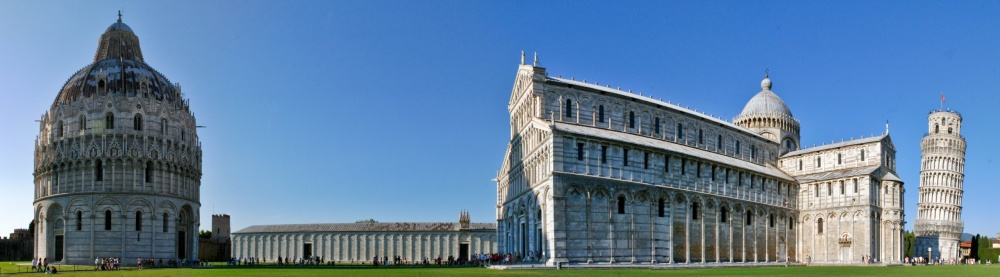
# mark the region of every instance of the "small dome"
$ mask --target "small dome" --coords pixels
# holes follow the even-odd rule
[[[119,20],[118,22],[114,23],[107,28],[105,32],[118,31],[122,31],[132,33],[134,33],[130,27],[124,23]]]
[[[770,90],[772,82],[767,76],[761,83],[762,90],[752,98],[751,98],[742,111],[739,116],[754,115],[784,115],[790,117],[792,117],[790,110],[783,101],[783,100]]]

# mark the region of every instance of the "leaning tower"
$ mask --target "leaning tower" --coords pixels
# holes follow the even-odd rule
[[[954,111],[941,109],[932,111],[928,117],[928,132],[921,141],[922,157],[921,164],[918,207],[918,216],[915,223],[916,246],[914,256],[950,259],[959,257],[959,241],[965,225],[961,219],[966,141],[961,134],[962,116]]]

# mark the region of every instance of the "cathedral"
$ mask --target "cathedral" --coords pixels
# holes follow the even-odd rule
[[[500,251],[540,258],[548,264],[766,263],[789,262],[828,264],[849,264],[862,262],[899,263],[903,257],[903,182],[896,174],[895,149],[887,128],[884,134],[812,147],[800,146],[800,123],[772,88],[772,82],[766,74],[758,91],[731,122],[670,103],[596,83],[550,76],[539,63],[525,64],[523,53],[508,104],[510,119],[510,140],[497,177],[497,247]]]
[[[120,257],[125,258],[188,259],[197,258],[202,154],[194,117],[179,86],[144,62],[137,35],[123,22],[119,13],[118,21],[110,25],[100,37],[94,61],[70,76],[56,96],[51,108],[40,117],[40,132],[35,142],[33,221],[35,225],[34,256],[65,264],[92,264],[96,258]]]

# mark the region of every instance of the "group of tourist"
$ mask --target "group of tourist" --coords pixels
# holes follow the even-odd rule
[[[95,259],[95,270],[105,271],[116,270],[121,270],[121,260],[118,258],[101,258],[99,257]]]
[[[32,265],[31,270],[39,273],[43,272],[47,274],[55,274],[59,270],[55,266],[49,267],[48,260],[47,258],[38,258],[32,260]]]

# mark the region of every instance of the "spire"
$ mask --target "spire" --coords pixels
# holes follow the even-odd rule
[[[120,10],[118,12],[118,18],[117,22],[120,23],[122,22],[122,14]]]
[[[524,51],[521,51],[521,63],[519,64],[524,65],[525,65],[525,55]]]
[[[540,66],[538,57],[537,52],[534,52],[534,61],[533,65],[534,67],[538,67]]]
[[[885,127],[886,127],[885,135],[886,133],[888,136],[889,132],[889,122],[887,119]]]

